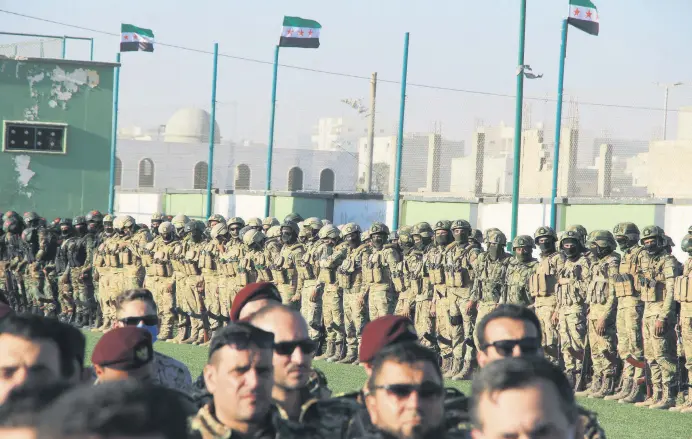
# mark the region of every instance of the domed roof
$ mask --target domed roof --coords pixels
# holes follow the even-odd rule
[[[210,115],[207,111],[196,108],[185,108],[177,110],[167,122],[164,137],[165,142],[192,143],[209,142],[209,133]],[[219,125],[215,122],[214,142],[218,143],[221,137]]]

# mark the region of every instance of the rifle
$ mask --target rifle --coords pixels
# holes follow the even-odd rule
[[[210,339],[210,326],[208,318],[208,311],[206,307],[204,302],[205,292],[203,286],[202,288],[198,283],[197,287],[198,297],[197,296],[203,327],[203,340],[206,344]]]
[[[644,369],[644,377],[637,381],[636,385],[640,385],[645,384],[647,391],[647,397],[650,397],[652,393],[652,387],[650,373],[647,362],[644,360],[638,360],[634,358],[630,353],[625,360],[626,362],[636,368]]]
[[[685,354],[689,355],[689,353],[684,352],[684,348],[682,344],[681,321],[679,320],[675,327],[675,331],[677,340],[677,362],[678,384],[678,392],[681,392],[685,389],[691,388],[689,382],[689,376],[687,376],[686,361]]]
[[[591,347],[588,337],[583,351],[579,352],[575,351],[571,346],[569,349],[573,356],[574,356],[582,361],[582,367],[580,372],[579,379],[575,384],[575,390],[580,391],[586,388],[587,381],[587,377],[590,373],[591,369]],[[581,358],[578,357],[580,353]]]

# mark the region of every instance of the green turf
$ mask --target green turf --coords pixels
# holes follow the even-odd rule
[[[675,439],[692,438],[692,415],[686,415],[663,411],[656,411],[625,404],[595,399],[581,398],[579,402],[588,409],[598,413],[598,418],[605,430],[609,439],[630,439],[635,438],[658,439]],[[316,360],[315,366],[326,374],[331,389],[336,393],[352,391],[361,387],[365,380],[365,374],[361,367],[349,365],[337,365]],[[206,360],[206,348],[162,342],[158,342],[154,345],[156,350],[184,362],[189,368],[194,380],[201,372]],[[87,359],[90,358],[91,351],[100,336],[100,333],[87,333]],[[455,387],[468,394],[470,389],[470,382],[458,382],[448,381],[446,385]]]

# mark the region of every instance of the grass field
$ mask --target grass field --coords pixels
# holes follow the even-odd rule
[[[683,439],[692,438],[692,415],[685,415],[664,411],[656,411],[610,401],[583,398],[579,400],[583,406],[597,413],[598,417],[606,431],[608,439],[628,439],[635,438],[658,439]],[[316,360],[315,366],[326,374],[331,389],[336,393],[355,390],[361,387],[365,380],[365,374],[361,367],[349,365],[337,365]],[[159,342],[154,345],[156,350],[184,362],[189,367],[194,380],[201,372],[206,360],[206,348],[195,346]],[[92,349],[100,336],[100,333],[86,333],[87,339],[87,362],[90,357]],[[468,394],[470,390],[470,382],[459,382],[449,381],[445,385],[456,387]]]

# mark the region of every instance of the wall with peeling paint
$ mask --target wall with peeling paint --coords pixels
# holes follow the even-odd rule
[[[22,152],[0,152],[0,211],[11,209],[21,212],[32,210],[47,218],[83,214],[92,209],[106,210],[108,198],[114,64],[63,60],[39,59],[9,59],[0,57],[0,120],[64,123],[68,125],[66,154],[53,154]]]

